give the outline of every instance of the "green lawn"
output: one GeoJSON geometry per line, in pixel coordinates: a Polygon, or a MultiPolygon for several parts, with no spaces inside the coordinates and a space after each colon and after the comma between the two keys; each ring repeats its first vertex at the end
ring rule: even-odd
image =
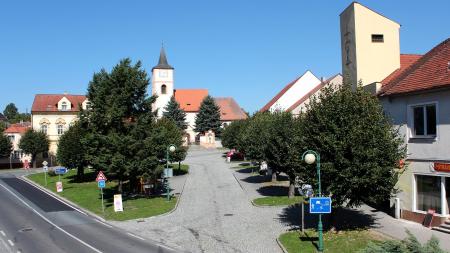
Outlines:
{"type": "MultiPolygon", "coordinates": [[[[377,241],[382,239],[381,237],[367,230],[355,230],[351,231],[339,231],[339,233],[327,232],[324,233],[324,252],[329,253],[352,253],[362,249],[371,241],[377,241]]],[[[314,244],[318,243],[316,231],[308,230],[303,234],[298,231],[289,232],[282,234],[279,238],[280,241],[289,253],[316,253],[317,249],[314,244]]]]}
{"type": "MultiPolygon", "coordinates": [[[[106,188],[104,188],[105,208],[105,214],[102,213],[101,198],[100,191],[95,181],[80,183],[72,182],[77,170],[72,170],[60,178],[63,183],[63,192],[57,193],[65,198],[90,211],[106,218],[104,219],[121,221],[131,219],[143,218],[157,215],[165,213],[173,209],[176,204],[176,199],[174,196],[169,202],[163,197],[159,197],[147,198],[143,197],[129,198],[123,197],[123,206],[124,212],[114,212],[113,199],[113,195],[118,193],[116,191],[117,182],[107,181],[106,188]]],[[[47,176],[48,183],[45,187],[44,173],[29,175],[28,178],[37,183],[56,193],[56,187],[55,185],[58,180],[58,176],[47,176]]],[[[86,177],[94,180],[96,172],[87,172],[86,177]]]]}
{"type": "Polygon", "coordinates": [[[263,197],[252,200],[254,204],[260,206],[276,206],[291,205],[299,203],[302,199],[302,197],[300,196],[296,196],[293,198],[289,198],[286,196],[271,196],[267,197],[263,197]]]}

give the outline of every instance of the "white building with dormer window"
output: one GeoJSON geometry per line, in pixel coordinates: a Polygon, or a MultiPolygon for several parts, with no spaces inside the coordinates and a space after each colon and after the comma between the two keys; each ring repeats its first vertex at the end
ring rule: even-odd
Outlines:
{"type": "Polygon", "coordinates": [[[32,128],[37,131],[41,131],[47,134],[50,142],[49,151],[50,155],[56,155],[58,141],[60,136],[68,129],[68,127],[78,119],[78,114],[80,110],[80,106],[85,110],[88,106],[88,101],[85,95],[56,94],[36,94],[32,107],[31,113],[32,115],[31,120],[32,128]]]}

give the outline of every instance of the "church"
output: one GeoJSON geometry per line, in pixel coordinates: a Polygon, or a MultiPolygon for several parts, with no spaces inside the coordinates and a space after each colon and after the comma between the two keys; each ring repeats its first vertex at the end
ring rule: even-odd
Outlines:
{"type": "MultiPolygon", "coordinates": [[[[152,76],[151,80],[152,92],[157,98],[153,106],[153,110],[157,111],[158,117],[161,117],[167,104],[173,95],[180,106],[186,113],[186,121],[188,125],[185,138],[186,138],[188,142],[195,142],[196,138],[200,133],[194,132],[195,124],[195,119],[200,107],[201,103],[206,96],[208,96],[208,89],[175,89],[174,82],[174,69],[168,62],[164,48],[162,46],[160,53],[158,64],[152,68],[152,76]]],[[[222,127],[225,127],[233,121],[247,119],[247,115],[232,97],[215,97],[214,99],[220,110],[222,127]]]]}

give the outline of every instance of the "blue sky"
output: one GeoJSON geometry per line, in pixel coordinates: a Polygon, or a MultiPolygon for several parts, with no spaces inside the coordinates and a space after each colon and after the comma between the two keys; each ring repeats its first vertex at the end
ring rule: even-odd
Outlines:
{"type": "MultiPolygon", "coordinates": [[[[259,109],[289,82],[309,69],[319,77],[326,77],[341,72],[340,55],[339,14],[352,1],[302,1],[298,0],[286,1],[255,0],[251,1],[198,1],[194,0],[152,1],[3,1],[0,5],[0,29],[1,33],[0,62],[0,112],[9,102],[14,102],[21,111],[30,110],[35,93],[62,93],[85,94],[89,82],[93,74],[103,68],[110,70],[121,58],[129,57],[135,61],[140,59],[148,73],[157,62],[161,44],[164,40],[169,62],[175,68],[175,88],[207,88],[213,96],[233,96],[246,111],[253,112],[259,109]]],[[[361,3],[401,24],[401,53],[424,53],[450,36],[449,16],[450,0],[415,1],[407,0],[366,0],[361,3]]]]}

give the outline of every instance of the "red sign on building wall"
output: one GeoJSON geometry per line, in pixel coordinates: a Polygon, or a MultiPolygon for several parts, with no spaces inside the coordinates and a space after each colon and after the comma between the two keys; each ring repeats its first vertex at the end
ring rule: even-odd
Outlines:
{"type": "Polygon", "coordinates": [[[434,163],[434,169],[435,171],[446,172],[450,172],[450,164],[442,163],[434,163]]]}

